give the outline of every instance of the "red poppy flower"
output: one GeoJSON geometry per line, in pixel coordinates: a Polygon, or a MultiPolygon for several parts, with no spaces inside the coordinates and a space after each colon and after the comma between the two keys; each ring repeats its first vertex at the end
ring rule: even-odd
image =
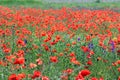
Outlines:
{"type": "Polygon", "coordinates": [[[42,76],[42,80],[51,80],[46,76],[42,76]]]}
{"type": "Polygon", "coordinates": [[[80,62],[74,57],[73,56],[70,60],[71,62],[77,65],[80,65],[80,62]]]}
{"type": "Polygon", "coordinates": [[[17,45],[25,46],[25,42],[23,40],[19,39],[17,42],[17,45]]]}
{"type": "Polygon", "coordinates": [[[119,76],[117,80],[120,80],[120,76],[119,76]]]}
{"type": "Polygon", "coordinates": [[[36,61],[38,65],[42,65],[43,63],[42,59],[38,58],[36,61]]]}
{"type": "Polygon", "coordinates": [[[75,80],[85,80],[83,76],[80,74],[78,74],[75,78],[75,80]]]}
{"type": "Polygon", "coordinates": [[[58,61],[58,60],[57,56],[51,56],[50,59],[51,62],[57,63],[58,61]]]}
{"type": "Polygon", "coordinates": [[[11,50],[9,48],[5,48],[4,51],[6,53],[10,53],[11,50]]]}
{"type": "Polygon", "coordinates": [[[90,79],[92,80],[98,80],[98,79],[94,77],[92,78],[90,79]]]}
{"type": "Polygon", "coordinates": [[[69,74],[70,75],[73,71],[73,69],[68,68],[68,69],[63,71],[63,73],[69,74]]]}
{"type": "Polygon", "coordinates": [[[104,78],[102,77],[100,77],[99,80],[104,80],[104,78]]]}
{"type": "Polygon", "coordinates": [[[56,38],[58,40],[62,39],[61,38],[60,35],[57,35],[56,38]]]}
{"type": "Polygon", "coordinates": [[[41,36],[46,36],[46,32],[41,32],[41,36]]]}
{"type": "Polygon", "coordinates": [[[120,50],[117,50],[117,53],[120,53],[120,50]]]}
{"type": "Polygon", "coordinates": [[[34,68],[38,66],[37,65],[33,63],[30,63],[29,66],[30,68],[34,68]]]}
{"type": "Polygon", "coordinates": [[[69,55],[70,57],[74,57],[75,55],[74,51],[73,53],[72,51],[69,55]]]}
{"type": "Polygon", "coordinates": [[[90,60],[88,61],[87,62],[88,65],[92,65],[92,61],[90,60]]]}
{"type": "Polygon", "coordinates": [[[16,58],[14,62],[14,64],[24,64],[25,62],[25,61],[24,57],[19,57],[21,58],[16,58]]]}
{"type": "Polygon", "coordinates": [[[86,70],[81,70],[80,73],[83,77],[90,75],[91,73],[89,70],[85,69],[86,70]]]}
{"type": "Polygon", "coordinates": [[[22,74],[18,74],[18,76],[21,80],[22,79],[26,77],[25,73],[20,73],[22,74]]]}
{"type": "Polygon", "coordinates": [[[118,69],[118,72],[120,72],[120,66],[118,69]]]}
{"type": "Polygon", "coordinates": [[[119,64],[120,64],[120,60],[117,60],[116,63],[119,64]]]}
{"type": "Polygon", "coordinates": [[[33,79],[37,78],[41,76],[41,72],[39,71],[34,71],[32,78],[33,79]]]}
{"type": "Polygon", "coordinates": [[[49,47],[47,46],[46,46],[43,48],[47,51],[49,51],[49,47]]]}
{"type": "Polygon", "coordinates": [[[81,48],[84,52],[85,53],[90,51],[90,49],[88,47],[84,46],[81,47],[81,48]]]}
{"type": "Polygon", "coordinates": [[[22,50],[20,50],[15,54],[19,57],[23,57],[24,55],[24,51],[22,50]]]}
{"type": "Polygon", "coordinates": [[[11,74],[8,79],[9,80],[20,80],[18,76],[15,74],[11,74]]]}

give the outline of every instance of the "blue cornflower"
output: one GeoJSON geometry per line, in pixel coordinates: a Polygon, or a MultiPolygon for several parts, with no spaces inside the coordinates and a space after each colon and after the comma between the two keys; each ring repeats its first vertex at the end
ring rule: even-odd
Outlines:
{"type": "Polygon", "coordinates": [[[88,45],[89,49],[93,49],[94,46],[92,42],[91,41],[88,45]]]}
{"type": "Polygon", "coordinates": [[[27,44],[27,40],[25,38],[24,40],[25,44],[27,44]]]}

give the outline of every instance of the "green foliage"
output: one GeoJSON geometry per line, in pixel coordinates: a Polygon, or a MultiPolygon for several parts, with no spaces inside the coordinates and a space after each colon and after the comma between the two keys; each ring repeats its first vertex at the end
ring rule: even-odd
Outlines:
{"type": "Polygon", "coordinates": [[[104,3],[99,1],[101,0],[97,0],[96,3],[48,3],[44,1],[40,0],[0,0],[0,5],[11,7],[14,7],[12,6],[17,7],[22,6],[27,7],[31,7],[38,8],[39,7],[43,9],[47,9],[52,8],[57,9],[63,7],[78,7],[93,8],[103,8],[108,7],[106,8],[110,7],[108,8],[114,8],[118,7],[119,9],[120,6],[118,1],[118,3],[116,2],[112,2],[110,3],[111,2],[104,3]]]}
{"type": "Polygon", "coordinates": [[[96,3],[100,3],[100,0],[96,0],[96,3]]]}

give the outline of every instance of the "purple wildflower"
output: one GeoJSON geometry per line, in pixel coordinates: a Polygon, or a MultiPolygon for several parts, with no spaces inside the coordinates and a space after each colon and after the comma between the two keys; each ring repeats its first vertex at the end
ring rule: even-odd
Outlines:
{"type": "Polygon", "coordinates": [[[111,49],[113,53],[115,50],[115,45],[114,41],[111,41],[111,44],[112,48],[111,49]]]}
{"type": "Polygon", "coordinates": [[[78,41],[80,41],[80,37],[79,36],[78,41]]]}

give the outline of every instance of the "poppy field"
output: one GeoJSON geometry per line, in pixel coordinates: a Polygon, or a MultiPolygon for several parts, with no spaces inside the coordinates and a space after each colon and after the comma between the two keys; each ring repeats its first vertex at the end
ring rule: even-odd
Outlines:
{"type": "Polygon", "coordinates": [[[76,10],[64,7],[60,9],[49,9],[31,8],[27,8],[21,7],[18,9],[13,7],[11,8],[0,6],[0,80],[120,80],[120,13],[108,9],[104,10],[90,10],[86,9],[76,10]]]}

